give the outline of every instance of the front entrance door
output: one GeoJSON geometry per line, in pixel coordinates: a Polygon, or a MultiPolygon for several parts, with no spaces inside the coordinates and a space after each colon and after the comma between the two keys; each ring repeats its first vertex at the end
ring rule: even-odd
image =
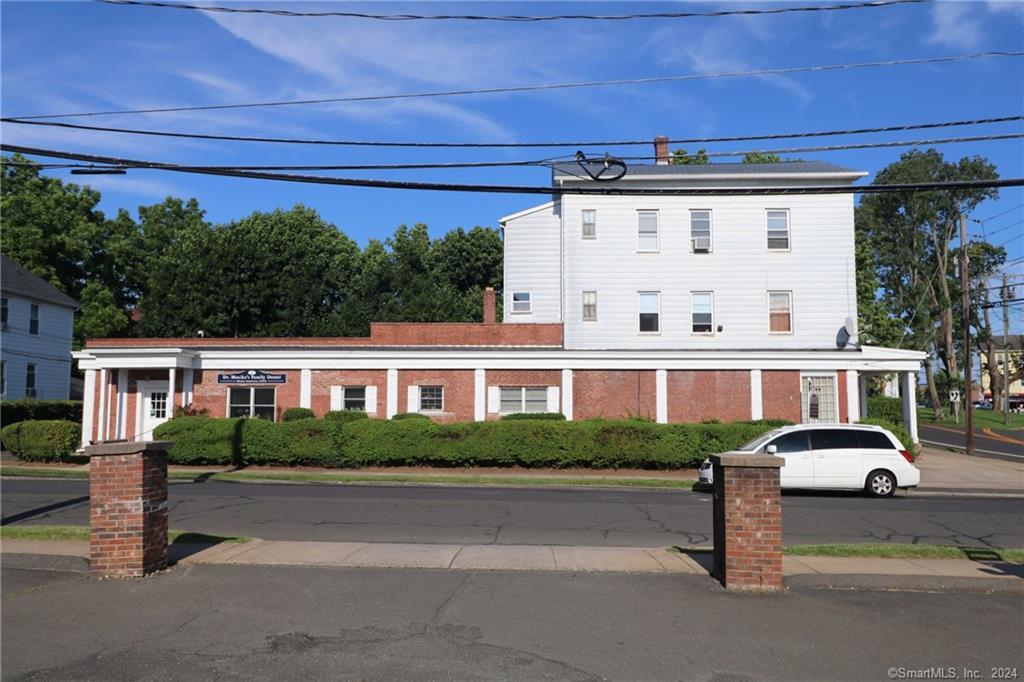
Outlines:
{"type": "Polygon", "coordinates": [[[153,431],[156,427],[169,419],[171,407],[169,401],[168,382],[153,382],[139,382],[139,395],[141,399],[140,411],[141,415],[140,426],[137,430],[136,440],[153,440],[153,431]]]}

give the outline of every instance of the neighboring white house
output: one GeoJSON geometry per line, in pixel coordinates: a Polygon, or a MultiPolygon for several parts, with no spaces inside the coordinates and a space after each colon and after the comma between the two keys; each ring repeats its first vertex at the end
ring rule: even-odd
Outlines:
{"type": "Polygon", "coordinates": [[[0,313],[0,390],[4,399],[38,398],[68,400],[71,369],[71,350],[74,314],[78,307],[77,302],[50,284],[7,257],[0,255],[0,287],[2,294],[0,313]]]}

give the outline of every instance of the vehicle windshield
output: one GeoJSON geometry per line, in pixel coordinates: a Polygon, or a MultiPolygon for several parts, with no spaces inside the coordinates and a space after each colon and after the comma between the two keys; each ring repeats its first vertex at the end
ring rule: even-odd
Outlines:
{"type": "Polygon", "coordinates": [[[780,431],[774,430],[760,436],[754,440],[736,449],[738,451],[755,451],[759,449],[768,441],[777,436],[782,432],[780,431]]]}

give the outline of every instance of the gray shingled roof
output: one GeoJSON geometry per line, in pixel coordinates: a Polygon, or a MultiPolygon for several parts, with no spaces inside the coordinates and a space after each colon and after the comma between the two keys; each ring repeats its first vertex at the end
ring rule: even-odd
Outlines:
{"type": "Polygon", "coordinates": [[[4,294],[16,294],[32,299],[77,309],[80,304],[40,277],[32,273],[22,266],[4,255],[0,254],[0,288],[4,294]]]}
{"type": "MultiPolygon", "coordinates": [[[[649,176],[654,175],[673,176],[780,173],[806,173],[810,174],[833,173],[856,173],[860,171],[822,161],[794,161],[790,162],[757,164],[731,163],[712,163],[704,165],[646,164],[632,164],[627,162],[627,179],[631,176],[649,176]]],[[[566,163],[553,166],[553,177],[574,177],[585,174],[577,163],[566,163]]],[[[594,164],[594,171],[598,170],[601,164],[594,164]]]]}

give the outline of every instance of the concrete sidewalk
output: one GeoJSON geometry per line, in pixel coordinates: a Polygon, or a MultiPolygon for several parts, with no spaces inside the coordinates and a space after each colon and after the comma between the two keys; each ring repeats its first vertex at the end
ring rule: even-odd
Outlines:
{"type": "Polygon", "coordinates": [[[925,446],[921,457],[915,463],[921,471],[921,483],[916,490],[921,492],[938,491],[956,491],[1010,493],[1024,493],[1024,462],[1016,462],[996,459],[968,456],[964,454],[925,446]]]}

